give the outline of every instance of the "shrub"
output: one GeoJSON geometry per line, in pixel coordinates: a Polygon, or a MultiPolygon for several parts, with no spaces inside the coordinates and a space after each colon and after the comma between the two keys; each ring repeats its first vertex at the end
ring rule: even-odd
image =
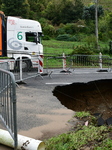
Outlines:
{"type": "Polygon", "coordinates": [[[70,54],[72,55],[77,54],[81,54],[90,55],[94,54],[94,48],[93,48],[89,46],[84,45],[81,45],[74,47],[74,49],[72,53],[70,54]]]}
{"type": "Polygon", "coordinates": [[[50,37],[47,35],[46,35],[41,38],[44,40],[50,40],[50,37]]]}
{"type": "Polygon", "coordinates": [[[65,32],[68,34],[75,34],[77,32],[78,28],[76,24],[72,23],[67,23],[64,27],[65,32]]]}
{"type": "Polygon", "coordinates": [[[56,34],[58,35],[65,34],[65,32],[64,28],[59,28],[58,30],[57,28],[56,34]]]}
{"type": "Polygon", "coordinates": [[[108,34],[109,38],[112,39],[112,31],[109,31],[108,34]]]}
{"type": "Polygon", "coordinates": [[[56,40],[63,41],[69,41],[69,40],[71,36],[68,34],[61,34],[63,35],[58,35],[56,39],[56,40]]]}
{"type": "Polygon", "coordinates": [[[55,27],[51,25],[47,24],[43,27],[43,31],[44,35],[51,36],[49,37],[54,37],[56,33],[55,27]]]}
{"type": "Polygon", "coordinates": [[[94,46],[96,45],[96,37],[93,35],[88,35],[90,36],[87,36],[82,40],[88,43],[86,44],[89,46],[93,45],[91,46],[94,46]]]}
{"type": "Polygon", "coordinates": [[[70,38],[69,37],[69,41],[78,41],[78,39],[75,35],[70,38]]]}
{"type": "Polygon", "coordinates": [[[73,36],[69,34],[61,34],[63,35],[58,35],[56,39],[56,40],[63,41],[78,41],[77,35],[76,37],[75,35],[73,36]]]}
{"type": "Polygon", "coordinates": [[[106,33],[99,32],[99,40],[104,42],[108,41],[109,37],[108,39],[108,34],[106,33]]]}

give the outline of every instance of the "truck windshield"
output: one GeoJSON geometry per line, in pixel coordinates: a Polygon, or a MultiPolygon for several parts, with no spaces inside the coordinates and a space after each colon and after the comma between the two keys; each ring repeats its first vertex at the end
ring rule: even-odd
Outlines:
{"type": "Polygon", "coordinates": [[[37,40],[37,34],[38,33],[34,32],[29,33],[31,32],[26,32],[26,41],[31,42],[36,42],[37,40]]]}

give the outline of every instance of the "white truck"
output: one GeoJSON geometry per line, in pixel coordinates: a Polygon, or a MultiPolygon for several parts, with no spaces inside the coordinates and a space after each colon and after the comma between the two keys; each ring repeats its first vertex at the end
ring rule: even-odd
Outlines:
{"type": "Polygon", "coordinates": [[[10,65],[10,69],[19,69],[19,61],[21,57],[23,61],[22,65],[23,69],[27,70],[31,68],[38,68],[39,59],[39,55],[43,55],[43,46],[41,43],[42,29],[40,23],[37,21],[26,19],[22,19],[18,17],[13,17],[11,16],[5,17],[4,13],[0,11],[0,57],[3,59],[0,59],[0,62],[7,61],[11,64],[10,61],[13,61],[14,63],[14,68],[11,66],[10,65]],[[8,57],[10,59],[4,59],[4,57],[8,57]]]}

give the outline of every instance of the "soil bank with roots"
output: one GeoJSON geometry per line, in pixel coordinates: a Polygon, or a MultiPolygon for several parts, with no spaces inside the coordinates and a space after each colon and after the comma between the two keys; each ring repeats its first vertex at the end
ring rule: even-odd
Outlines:
{"type": "Polygon", "coordinates": [[[74,83],[69,85],[61,86],[57,86],[53,91],[53,95],[56,96],[61,103],[63,105],[69,109],[76,111],[89,111],[91,114],[98,113],[102,114],[102,118],[104,119],[108,119],[108,118],[112,117],[112,80],[108,79],[109,80],[97,80],[86,83],[74,83]]]}

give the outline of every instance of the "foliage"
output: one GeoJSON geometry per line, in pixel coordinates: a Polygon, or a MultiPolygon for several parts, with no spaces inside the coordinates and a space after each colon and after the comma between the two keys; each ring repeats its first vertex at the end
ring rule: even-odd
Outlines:
{"type": "MultiPolygon", "coordinates": [[[[107,1],[103,0],[98,0],[98,4],[103,6],[104,9],[110,11],[112,10],[112,0],[105,0],[107,1]]],[[[90,6],[92,3],[92,5],[96,2],[94,1],[86,0],[82,0],[82,2],[83,2],[85,6],[90,6]]]]}
{"type": "Polygon", "coordinates": [[[91,55],[93,55],[95,50],[96,49],[90,46],[84,45],[77,45],[79,46],[75,46],[73,51],[72,51],[71,55],[78,54],[91,55]]]}
{"type": "Polygon", "coordinates": [[[27,0],[18,0],[20,1],[16,0],[12,1],[13,0],[2,0],[2,4],[1,8],[3,12],[4,10],[5,14],[5,15],[10,16],[10,15],[13,16],[21,16],[25,18],[28,18],[29,14],[29,4],[27,0]]]}
{"type": "Polygon", "coordinates": [[[80,119],[84,117],[90,117],[91,116],[89,112],[81,111],[83,112],[76,112],[74,116],[75,117],[80,118],[80,119]]]}
{"type": "Polygon", "coordinates": [[[108,13],[107,18],[108,26],[109,30],[112,30],[112,13],[108,13]]]}
{"type": "MultiPolygon", "coordinates": [[[[69,34],[71,37],[70,41],[79,41],[83,40],[81,34],[87,34],[85,35],[95,34],[95,7],[94,2],[90,2],[90,0],[59,0],[29,0],[14,0],[16,1],[8,0],[0,0],[0,8],[2,12],[3,10],[6,16],[12,15],[10,16],[20,16],[24,18],[30,18],[28,19],[38,20],[42,25],[43,33],[45,36],[44,35],[44,39],[48,39],[57,37],[57,36],[65,34],[69,34]]],[[[110,8],[112,4],[111,0],[103,1],[105,0],[99,0],[98,3],[99,3],[98,8],[98,12],[99,40],[106,42],[112,39],[112,13],[110,8]]]]}
{"type": "Polygon", "coordinates": [[[56,32],[58,35],[61,34],[69,34],[73,35],[78,34],[82,32],[84,32],[85,29],[85,25],[84,21],[80,20],[76,23],[68,23],[63,25],[61,24],[58,28],[56,32]]]}
{"type": "MultiPolygon", "coordinates": [[[[91,20],[95,20],[95,7],[97,6],[94,5],[92,5],[88,7],[86,6],[84,7],[83,16],[82,15],[83,19],[85,19],[86,21],[91,20]]],[[[104,13],[103,7],[102,6],[98,6],[98,17],[102,16],[104,13]]]]}
{"type": "Polygon", "coordinates": [[[63,41],[69,41],[70,37],[70,35],[68,34],[62,34],[64,35],[59,35],[56,39],[56,40],[63,41]]]}
{"type": "Polygon", "coordinates": [[[75,36],[76,35],[72,36],[69,34],[61,34],[63,35],[58,35],[56,39],[56,40],[63,41],[77,41],[77,37],[75,36]]]}
{"type": "Polygon", "coordinates": [[[45,26],[44,24],[43,31],[44,29],[44,34],[48,36],[53,37],[55,36],[56,31],[54,26],[50,24],[46,24],[45,26]]]}
{"type": "Polygon", "coordinates": [[[58,25],[61,23],[64,23],[65,24],[69,22],[69,23],[74,21],[75,22],[82,18],[83,8],[83,3],[79,0],[59,0],[61,1],[57,0],[51,0],[48,4],[46,9],[45,12],[45,17],[50,20],[51,20],[53,24],[58,25]]]}
{"type": "Polygon", "coordinates": [[[92,46],[95,47],[96,43],[96,39],[95,35],[92,34],[90,35],[87,36],[87,34],[83,40],[84,41],[86,42],[88,46],[92,46]]]}

